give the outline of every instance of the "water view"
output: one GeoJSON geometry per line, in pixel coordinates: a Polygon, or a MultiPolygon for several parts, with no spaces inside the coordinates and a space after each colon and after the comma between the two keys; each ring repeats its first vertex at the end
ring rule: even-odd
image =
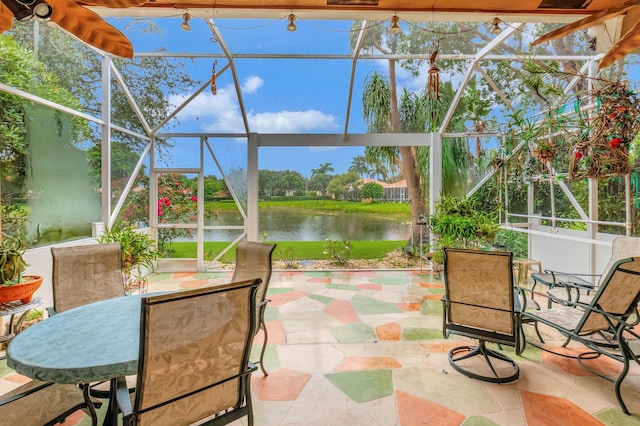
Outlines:
{"type": "MultiPolygon", "coordinates": [[[[285,210],[260,211],[259,235],[267,234],[269,241],[322,241],[327,239],[338,240],[401,240],[408,239],[411,233],[411,225],[409,220],[404,221],[393,218],[373,215],[340,213],[341,214],[320,214],[316,212],[309,212],[285,210]]],[[[205,241],[230,241],[238,235],[238,230],[214,230],[205,232],[205,241]]],[[[241,218],[236,212],[220,212],[216,225],[242,225],[241,218]]]]}

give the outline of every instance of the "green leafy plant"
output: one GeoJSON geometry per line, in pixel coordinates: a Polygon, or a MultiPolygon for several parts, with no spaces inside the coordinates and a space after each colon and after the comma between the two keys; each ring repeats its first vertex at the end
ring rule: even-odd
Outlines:
{"type": "Polygon", "coordinates": [[[462,198],[447,196],[436,206],[435,212],[430,218],[431,231],[435,234],[439,241],[436,249],[444,246],[466,248],[485,248],[491,246],[498,230],[499,226],[493,214],[481,211],[476,208],[475,199],[471,198],[462,198]]]}
{"type": "Polygon", "coordinates": [[[496,234],[495,241],[495,245],[505,249],[504,250],[513,252],[514,257],[519,258],[526,258],[528,253],[527,240],[527,234],[511,230],[501,229],[496,234]]]}
{"type": "Polygon", "coordinates": [[[123,276],[125,284],[125,290],[130,292],[135,290],[144,291],[148,283],[146,272],[154,269],[156,259],[158,258],[158,252],[155,241],[147,235],[138,231],[130,225],[123,225],[106,230],[102,236],[97,239],[99,243],[119,242],[121,246],[123,276]]]}
{"type": "Polygon", "coordinates": [[[23,256],[26,250],[26,246],[21,239],[12,237],[4,234],[0,240],[0,285],[6,286],[16,284],[20,282],[23,273],[27,266],[23,256]]]}
{"type": "Polygon", "coordinates": [[[347,240],[335,241],[328,239],[325,242],[324,249],[323,253],[329,255],[334,261],[340,265],[345,265],[349,261],[352,247],[351,242],[347,240]]]}

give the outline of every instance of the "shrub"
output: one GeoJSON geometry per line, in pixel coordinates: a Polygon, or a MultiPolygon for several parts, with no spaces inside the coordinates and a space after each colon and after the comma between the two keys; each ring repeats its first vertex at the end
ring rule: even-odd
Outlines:
{"type": "Polygon", "coordinates": [[[327,239],[325,243],[324,249],[323,253],[329,255],[334,261],[340,265],[345,265],[350,258],[351,247],[351,243],[347,240],[338,241],[334,241],[327,239]]]}
{"type": "Polygon", "coordinates": [[[298,269],[298,260],[295,254],[294,246],[289,246],[281,249],[280,252],[280,260],[284,262],[286,269],[298,269]]]}

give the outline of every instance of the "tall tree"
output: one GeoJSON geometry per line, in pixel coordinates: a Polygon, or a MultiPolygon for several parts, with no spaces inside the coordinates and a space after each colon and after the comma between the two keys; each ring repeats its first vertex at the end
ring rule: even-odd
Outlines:
{"type": "Polygon", "coordinates": [[[348,170],[357,173],[361,177],[367,176],[369,170],[368,163],[365,156],[357,156],[352,159],[351,165],[348,170]]]}
{"type": "Polygon", "coordinates": [[[330,162],[326,162],[319,165],[318,168],[312,169],[311,168],[312,177],[315,175],[328,174],[335,171],[330,162]]]}

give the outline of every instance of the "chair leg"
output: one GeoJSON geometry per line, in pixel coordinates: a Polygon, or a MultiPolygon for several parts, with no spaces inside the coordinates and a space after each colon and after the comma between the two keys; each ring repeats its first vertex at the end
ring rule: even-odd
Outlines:
{"type": "Polygon", "coordinates": [[[630,368],[628,354],[626,351],[629,349],[623,348],[623,355],[624,359],[623,364],[624,365],[623,369],[614,383],[614,391],[618,402],[624,414],[631,415],[627,407],[622,398],[621,391],[621,385],[623,381],[628,373],[630,368]]]}
{"type": "Polygon", "coordinates": [[[263,331],[264,335],[264,340],[261,351],[260,356],[260,362],[259,360],[260,367],[265,377],[269,375],[264,366],[264,355],[266,350],[268,338],[268,334],[266,326],[263,320],[262,322],[261,320],[260,327],[263,331]]]}

